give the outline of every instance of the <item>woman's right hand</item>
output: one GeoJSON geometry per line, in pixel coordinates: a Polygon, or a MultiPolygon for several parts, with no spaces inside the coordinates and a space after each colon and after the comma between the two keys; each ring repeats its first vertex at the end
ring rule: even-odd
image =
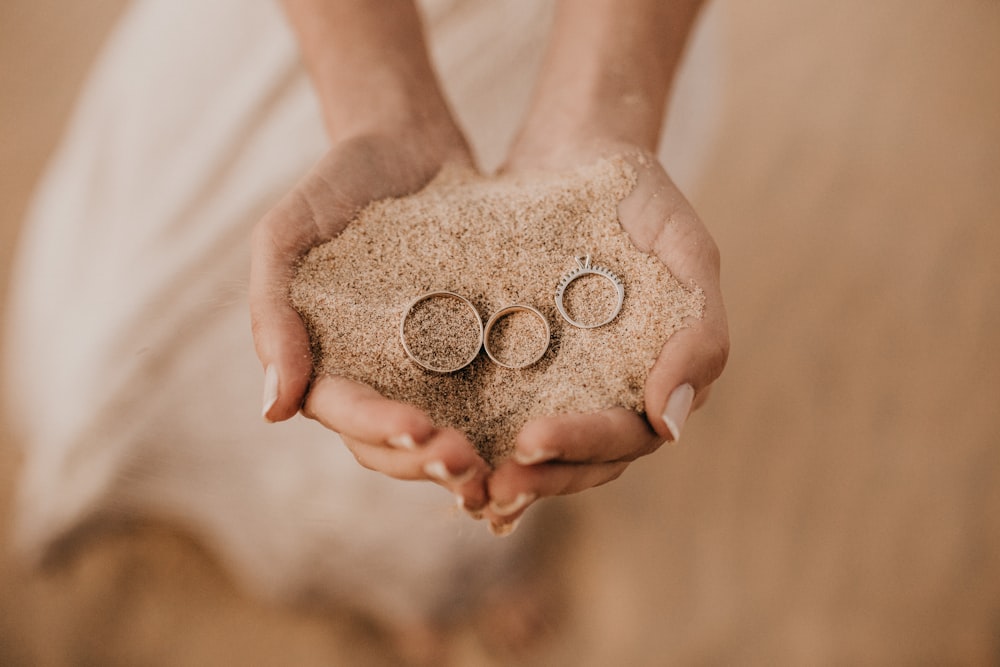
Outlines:
{"type": "Polygon", "coordinates": [[[289,302],[289,287],[299,260],[310,248],[336,237],[365,205],[376,200],[410,194],[420,189],[447,163],[472,163],[465,140],[452,122],[424,124],[390,132],[365,134],[340,141],[256,226],[253,233],[250,290],[251,319],[256,351],[265,369],[264,416],[269,421],[287,420],[299,411],[340,434],[361,465],[399,479],[429,479],[447,487],[467,510],[475,511],[486,505],[485,482],[489,469],[465,436],[455,429],[436,429],[429,416],[414,406],[387,399],[368,386],[341,377],[325,376],[312,380],[312,360],[309,338],[303,321],[289,302]]]}
{"type": "Polygon", "coordinates": [[[384,398],[370,387],[337,376],[312,377],[312,359],[307,328],[289,301],[289,287],[300,257],[312,247],[336,237],[361,210],[372,201],[414,193],[431,180],[446,163],[473,164],[471,153],[442,93],[426,51],[419,14],[412,0],[343,0],[283,0],[314,86],[333,148],[257,225],[253,233],[250,296],[252,327],[257,354],[265,370],[264,417],[271,422],[285,420],[300,412],[339,433],[361,465],[399,479],[428,479],[441,484],[457,496],[464,507],[475,512],[486,505],[485,482],[489,469],[465,436],[454,429],[436,429],[428,415],[413,406],[384,398]]]}

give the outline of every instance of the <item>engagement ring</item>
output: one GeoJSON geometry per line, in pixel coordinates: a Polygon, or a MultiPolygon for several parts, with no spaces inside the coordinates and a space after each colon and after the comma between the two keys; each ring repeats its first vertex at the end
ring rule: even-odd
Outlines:
{"type": "Polygon", "coordinates": [[[591,263],[591,257],[588,253],[585,257],[575,257],[578,267],[565,274],[560,280],[555,297],[555,304],[561,316],[570,324],[577,327],[586,329],[599,327],[609,323],[617,317],[623,305],[625,289],[621,279],[607,268],[591,263]],[[616,296],[616,302],[609,315],[604,319],[596,323],[582,323],[573,319],[566,310],[563,300],[566,289],[574,281],[586,275],[598,275],[610,282],[614,288],[616,296]]]}

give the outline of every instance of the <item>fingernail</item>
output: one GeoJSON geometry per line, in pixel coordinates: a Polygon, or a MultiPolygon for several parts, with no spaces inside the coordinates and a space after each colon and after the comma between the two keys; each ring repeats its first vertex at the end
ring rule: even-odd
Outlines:
{"type": "Polygon", "coordinates": [[[495,501],[491,501],[489,505],[491,511],[496,514],[504,517],[512,515],[523,509],[538,498],[536,493],[519,493],[513,501],[505,505],[500,504],[495,501]]]}
{"type": "Polygon", "coordinates": [[[465,512],[474,519],[478,520],[483,518],[483,512],[480,510],[471,509],[466,506],[466,501],[463,495],[459,494],[455,494],[457,507],[465,512]]]}
{"type": "Polygon", "coordinates": [[[276,402],[278,397],[278,375],[277,370],[273,364],[268,364],[265,370],[263,397],[262,417],[269,422],[272,420],[267,415],[276,402]]]}
{"type": "Polygon", "coordinates": [[[519,524],[522,517],[519,517],[512,521],[503,523],[495,522],[490,522],[489,527],[490,532],[495,536],[500,537],[508,536],[514,532],[519,524]]]}
{"type": "Polygon", "coordinates": [[[423,467],[423,471],[429,476],[439,481],[456,485],[460,485],[472,479],[476,472],[474,468],[470,468],[460,473],[451,473],[443,462],[438,460],[426,463],[423,467]]]}
{"type": "Polygon", "coordinates": [[[675,388],[669,397],[663,413],[662,418],[670,432],[672,442],[678,442],[683,428],[690,411],[695,392],[690,384],[686,383],[675,388]]]}
{"type": "Polygon", "coordinates": [[[557,458],[560,454],[553,450],[543,448],[530,452],[524,453],[519,450],[515,450],[513,457],[516,463],[523,465],[532,465],[557,458]]]}
{"type": "Polygon", "coordinates": [[[389,437],[387,441],[390,446],[401,449],[410,450],[416,450],[418,447],[416,442],[410,433],[404,433],[390,437],[389,437]]]}

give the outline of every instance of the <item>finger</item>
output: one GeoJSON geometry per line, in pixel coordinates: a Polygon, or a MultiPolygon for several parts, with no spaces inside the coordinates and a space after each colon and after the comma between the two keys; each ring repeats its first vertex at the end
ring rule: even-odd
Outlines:
{"type": "Polygon", "coordinates": [[[473,513],[482,509],[487,504],[486,480],[491,470],[463,434],[455,429],[440,429],[431,436],[423,447],[417,450],[401,450],[345,438],[345,442],[361,465],[399,480],[427,480],[437,483],[452,493],[462,508],[473,513]]]}
{"type": "Polygon", "coordinates": [[[727,361],[729,349],[728,329],[721,303],[713,307],[708,299],[703,318],[676,332],[667,341],[647,377],[645,385],[645,406],[649,423],[663,437],[673,442],[678,441],[690,412],[705,401],[711,384],[721,373],[727,361]]]}
{"type": "Polygon", "coordinates": [[[612,481],[618,478],[628,466],[627,461],[588,464],[551,462],[530,466],[522,466],[510,460],[498,466],[488,480],[487,487],[490,502],[483,514],[495,534],[506,535],[512,531],[523,514],[533,503],[542,498],[577,493],[612,481]]]}
{"type": "Polygon", "coordinates": [[[435,428],[429,416],[414,406],[386,398],[369,386],[339,376],[322,376],[314,382],[302,410],[304,415],[349,438],[365,443],[402,449],[416,449],[434,434],[435,428]]]}
{"type": "Polygon", "coordinates": [[[295,233],[291,230],[311,228],[299,222],[309,216],[305,203],[284,202],[255,227],[252,240],[252,257],[249,293],[252,332],[257,353],[265,369],[265,384],[262,413],[268,421],[280,421],[290,418],[298,411],[308,386],[312,370],[312,361],[308,333],[301,318],[288,301],[288,291],[298,257],[320,239],[305,232],[295,233]]]}
{"type": "Polygon", "coordinates": [[[531,465],[546,461],[602,463],[617,461],[630,461],[655,450],[662,441],[661,437],[651,429],[646,420],[634,412],[623,408],[615,408],[593,413],[551,416],[534,420],[525,425],[517,436],[512,457],[520,465],[531,465]]]}
{"type": "Polygon", "coordinates": [[[490,496],[490,511],[497,516],[502,517],[524,509],[537,499],[576,493],[610,482],[618,478],[630,462],[622,461],[603,463],[572,463],[552,462],[531,466],[522,466],[512,461],[506,461],[498,466],[487,483],[490,496]]]}
{"type": "Polygon", "coordinates": [[[693,209],[656,161],[635,165],[641,174],[637,187],[618,207],[622,222],[638,247],[659,257],[683,285],[696,285],[705,297],[703,316],[672,335],[648,374],[645,389],[645,406],[649,422],[660,436],[671,441],[678,440],[691,410],[704,402],[709,387],[721,373],[727,361],[729,350],[728,326],[720,288],[720,253],[715,243],[693,209]]]}
{"type": "Polygon", "coordinates": [[[304,415],[341,434],[345,442],[362,466],[398,479],[411,480],[428,479],[440,484],[455,494],[463,508],[474,512],[486,504],[485,481],[489,468],[465,436],[455,429],[435,429],[429,417],[415,406],[385,398],[371,387],[341,377],[325,376],[315,382],[303,407],[304,415]]]}

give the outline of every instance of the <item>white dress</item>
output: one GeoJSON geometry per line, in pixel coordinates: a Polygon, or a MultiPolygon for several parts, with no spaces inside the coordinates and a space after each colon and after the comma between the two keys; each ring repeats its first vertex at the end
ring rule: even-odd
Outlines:
{"type": "MultiPolygon", "coordinates": [[[[484,527],[455,510],[451,496],[434,484],[398,482],[361,468],[334,434],[303,418],[271,426],[260,419],[262,372],[252,347],[246,298],[250,227],[327,149],[316,100],[299,62],[298,50],[277,3],[266,0],[145,0],[134,3],[115,30],[85,88],[72,122],[36,194],[13,269],[3,384],[18,439],[26,448],[16,512],[15,545],[30,560],[95,523],[139,516],[171,520],[191,530],[248,588],[271,597],[321,595],[399,619],[435,613],[474,592],[517,560],[520,538],[494,539],[484,527]]],[[[432,52],[450,98],[485,167],[498,165],[528,99],[551,15],[549,2],[438,1],[424,5],[432,52]]],[[[663,158],[681,186],[692,185],[713,133],[719,78],[714,14],[704,20],[679,83],[663,158]]]]}

